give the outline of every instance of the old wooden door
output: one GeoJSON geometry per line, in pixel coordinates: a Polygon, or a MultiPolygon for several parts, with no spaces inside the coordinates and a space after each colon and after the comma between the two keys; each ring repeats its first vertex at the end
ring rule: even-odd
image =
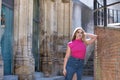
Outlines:
{"type": "Polygon", "coordinates": [[[9,7],[7,6],[9,5],[5,5],[3,2],[2,7],[2,11],[1,11],[4,17],[5,21],[4,25],[5,24],[4,32],[1,43],[2,51],[2,55],[4,63],[4,75],[8,75],[12,74],[13,70],[13,9],[9,7]]]}

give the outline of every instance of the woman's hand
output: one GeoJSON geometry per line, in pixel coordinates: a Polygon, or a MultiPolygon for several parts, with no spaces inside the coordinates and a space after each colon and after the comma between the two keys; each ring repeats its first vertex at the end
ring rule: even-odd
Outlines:
{"type": "Polygon", "coordinates": [[[67,72],[66,69],[63,69],[63,74],[65,77],[67,72]]]}

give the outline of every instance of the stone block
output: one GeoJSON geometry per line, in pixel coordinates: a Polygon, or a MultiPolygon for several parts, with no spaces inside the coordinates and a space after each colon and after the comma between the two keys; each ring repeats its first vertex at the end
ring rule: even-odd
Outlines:
{"type": "Polygon", "coordinates": [[[38,80],[39,78],[43,78],[44,76],[45,75],[41,72],[36,72],[33,74],[34,80],[38,80]]]}
{"type": "Polygon", "coordinates": [[[0,80],[3,80],[3,76],[0,75],[0,80]]]}

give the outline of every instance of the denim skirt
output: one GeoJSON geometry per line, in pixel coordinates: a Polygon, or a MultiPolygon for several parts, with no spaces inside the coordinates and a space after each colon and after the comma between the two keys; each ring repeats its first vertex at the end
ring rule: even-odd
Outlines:
{"type": "Polygon", "coordinates": [[[84,59],[81,59],[75,58],[71,56],[70,56],[67,62],[66,67],[67,72],[65,78],[65,80],[72,80],[74,73],[78,74],[77,75],[77,80],[81,80],[82,75],[83,71],[84,63],[84,59]]]}

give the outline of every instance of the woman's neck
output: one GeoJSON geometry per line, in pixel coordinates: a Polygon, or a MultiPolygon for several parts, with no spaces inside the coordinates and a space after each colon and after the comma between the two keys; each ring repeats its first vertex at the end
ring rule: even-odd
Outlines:
{"type": "Polygon", "coordinates": [[[81,38],[77,38],[74,40],[83,40],[81,38]]]}

